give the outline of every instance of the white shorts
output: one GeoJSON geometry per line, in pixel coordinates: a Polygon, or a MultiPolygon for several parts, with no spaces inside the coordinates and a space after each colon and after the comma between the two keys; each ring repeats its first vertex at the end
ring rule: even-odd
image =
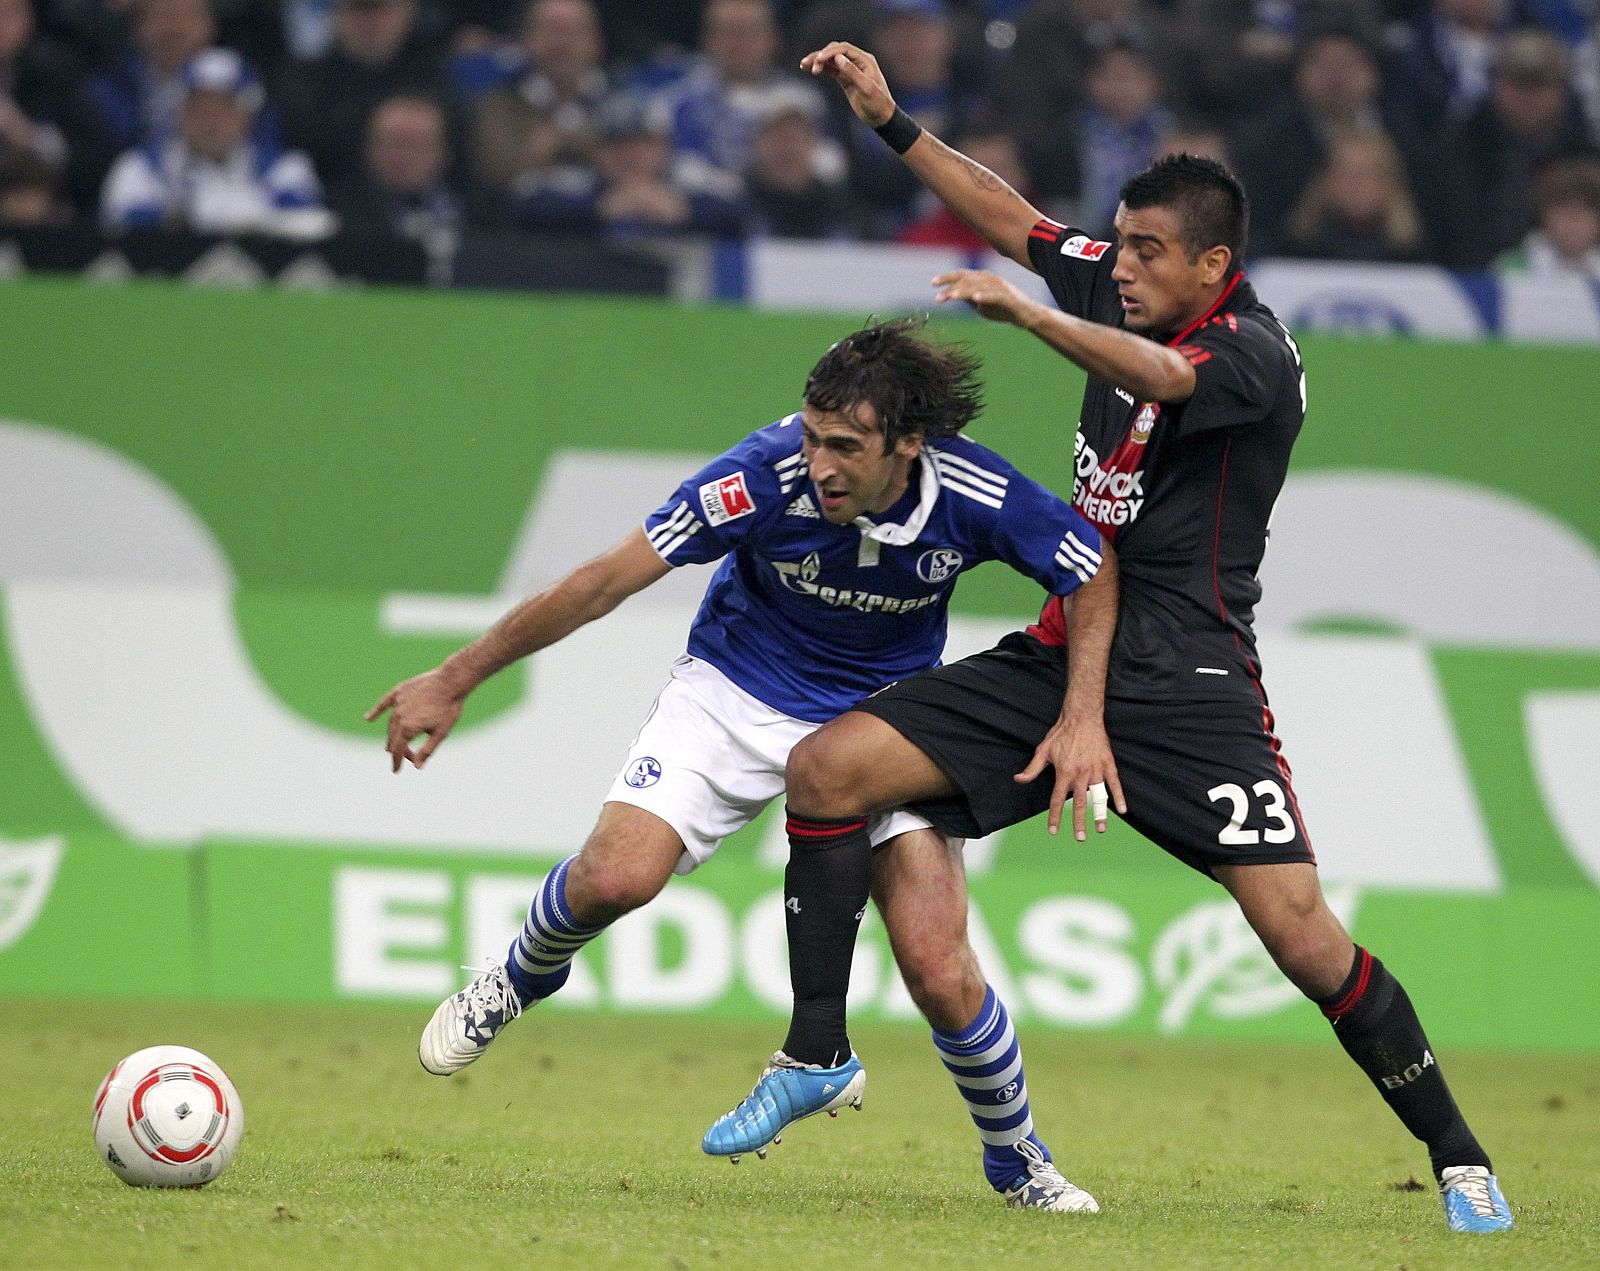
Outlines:
{"type": "MultiPolygon", "coordinates": [[[[685,655],[674,663],[670,681],[661,691],[629,750],[626,763],[610,789],[606,799],[639,807],[659,817],[675,830],[686,847],[673,872],[686,875],[710,858],[725,838],[752,822],[773,799],[783,793],[785,765],[791,748],[821,725],[787,716],[752,697],[709,663],[685,655]]],[[[874,817],[869,830],[874,846],[902,833],[931,827],[928,821],[904,810],[874,817]]]]}

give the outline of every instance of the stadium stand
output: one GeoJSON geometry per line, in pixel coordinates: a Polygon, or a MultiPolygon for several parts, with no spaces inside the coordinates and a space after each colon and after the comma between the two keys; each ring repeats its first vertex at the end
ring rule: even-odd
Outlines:
{"type": "MultiPolygon", "coordinates": [[[[746,292],[750,264],[704,241],[941,242],[927,197],[830,89],[800,74],[797,58],[824,37],[856,38],[879,53],[904,106],[939,134],[989,136],[1049,215],[1103,233],[1120,179],[1181,137],[1231,155],[1256,205],[1253,256],[1419,263],[1470,271],[1594,281],[1599,244],[1587,171],[1600,159],[1600,8],[1586,0],[888,0],[739,0],[599,7],[591,0],[288,0],[277,6],[242,0],[0,0],[0,228],[11,273],[65,262],[152,259],[148,246],[129,253],[97,228],[116,156],[183,151],[182,110],[194,60],[219,47],[238,55],[263,96],[250,128],[250,154],[306,154],[333,214],[322,222],[247,216],[249,232],[420,242],[429,282],[459,282],[457,261],[483,261],[488,241],[520,262],[511,274],[538,285],[537,260],[639,260],[640,269],[596,268],[597,283],[721,296],[746,292]],[[402,174],[407,143],[417,149],[415,173],[402,174]]],[[[175,198],[139,233],[195,236],[220,224],[175,198]]],[[[368,270],[345,248],[333,253],[358,276],[393,278],[399,247],[368,270]]],[[[223,161],[195,155],[195,172],[223,161]]]]}

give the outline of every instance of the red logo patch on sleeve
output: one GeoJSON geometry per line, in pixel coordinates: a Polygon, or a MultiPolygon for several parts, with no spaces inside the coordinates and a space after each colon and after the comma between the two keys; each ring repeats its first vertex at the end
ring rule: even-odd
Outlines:
{"type": "Polygon", "coordinates": [[[1098,260],[1110,246],[1110,242],[1090,240],[1086,235],[1075,235],[1062,242],[1060,249],[1061,254],[1091,261],[1098,260]]]}
{"type": "Polygon", "coordinates": [[[744,472],[739,472],[701,486],[698,491],[699,499],[707,524],[717,526],[755,512],[755,505],[747,487],[746,478],[744,472]]]}

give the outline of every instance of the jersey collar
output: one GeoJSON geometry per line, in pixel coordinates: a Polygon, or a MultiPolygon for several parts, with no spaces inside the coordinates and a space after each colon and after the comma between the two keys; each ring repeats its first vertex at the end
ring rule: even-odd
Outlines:
{"type": "Polygon", "coordinates": [[[1224,305],[1245,280],[1245,271],[1241,268],[1235,274],[1210,307],[1201,315],[1166,342],[1169,347],[1175,347],[1181,343],[1196,330],[1212,318],[1224,305]]]}
{"type": "Polygon", "coordinates": [[[913,542],[919,537],[931,514],[938,497],[940,487],[937,471],[925,445],[923,455],[919,457],[920,474],[919,495],[917,505],[905,522],[878,524],[865,515],[856,517],[853,523],[861,529],[863,536],[890,546],[904,546],[913,542]]]}

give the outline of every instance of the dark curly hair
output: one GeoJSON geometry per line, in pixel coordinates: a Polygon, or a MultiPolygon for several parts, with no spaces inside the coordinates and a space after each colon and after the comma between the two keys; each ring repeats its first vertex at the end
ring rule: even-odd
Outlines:
{"type": "Polygon", "coordinates": [[[836,342],[809,373],[804,392],[804,403],[818,410],[848,412],[865,403],[874,406],[888,453],[902,437],[944,438],[956,435],[982,411],[983,401],[979,359],[964,346],[938,342],[923,336],[924,318],[906,317],[871,325],[836,342]]]}

